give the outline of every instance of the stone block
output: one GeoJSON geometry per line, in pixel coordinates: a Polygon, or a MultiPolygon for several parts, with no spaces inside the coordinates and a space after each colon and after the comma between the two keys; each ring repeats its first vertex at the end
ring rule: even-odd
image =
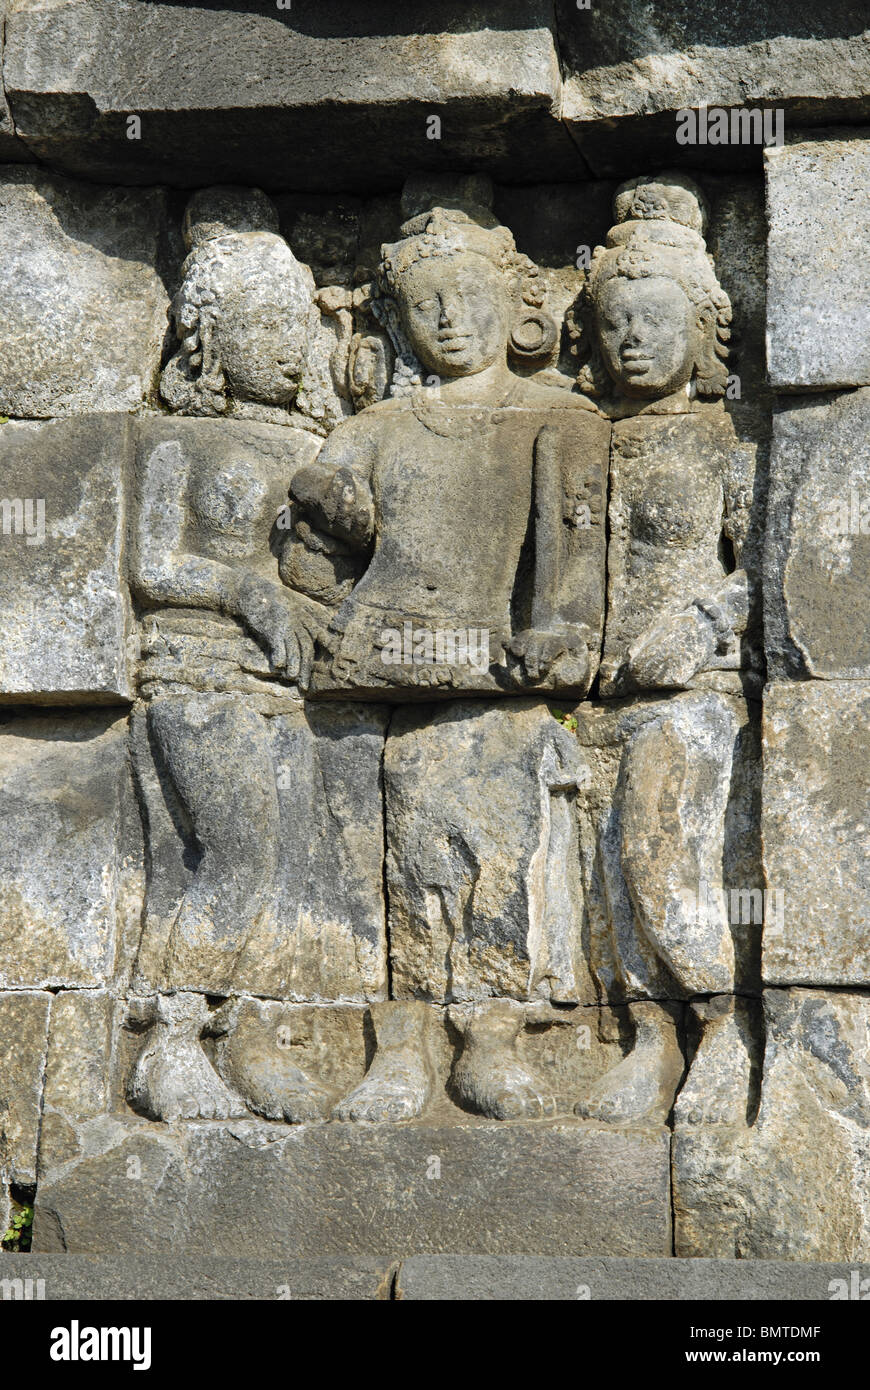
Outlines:
{"type": "Polygon", "coordinates": [[[864,11],[851,0],[835,0],[822,11],[810,0],[781,0],[761,6],[741,0],[726,9],[714,3],[674,0],[651,11],[645,0],[624,0],[578,9],[575,0],[557,0],[556,29],[564,76],[563,117],[595,175],[628,174],[645,165],[704,164],[708,167],[733,168],[758,166],[759,144],[677,145],[675,113],[684,108],[783,109],[787,125],[812,125],[844,119],[857,122],[867,119],[870,64],[870,41],[864,11]]]}
{"type": "Polygon", "coordinates": [[[94,412],[129,411],[156,400],[156,380],[167,324],[168,296],[158,268],[166,226],[167,206],[165,189],[99,188],[69,181],[36,168],[15,165],[0,169],[0,251],[5,271],[0,289],[0,413],[26,418],[46,418],[94,412]]]}
{"type": "Polygon", "coordinates": [[[2,1296],[16,1300],[28,1298],[26,1281],[32,1280],[30,1298],[40,1297],[47,1301],[216,1301],[325,1301],[389,1301],[395,1266],[389,1259],[358,1256],[293,1259],[215,1259],[210,1256],[155,1256],[142,1253],[124,1256],[41,1255],[36,1263],[29,1255],[0,1254],[0,1280],[8,1280],[2,1296]]]}
{"type": "Polygon", "coordinates": [[[870,687],[862,681],[776,683],[768,687],[764,704],[762,838],[769,921],[764,930],[763,973],[766,984],[870,985],[870,841],[867,824],[867,790],[870,785],[870,687]]]}
{"type": "Polygon", "coordinates": [[[495,1122],[438,1127],[414,1123],[393,1126],[340,1124],[297,1126],[287,1132],[261,1121],[166,1126],[105,1118],[83,1126],[83,1157],[42,1179],[37,1199],[34,1251],[133,1254],[146,1247],[155,1253],[302,1257],[355,1254],[396,1257],[417,1253],[518,1253],[667,1255],[670,1251],[669,1134],[655,1128],[632,1133],[573,1123],[502,1124],[495,1122]],[[95,1203],[102,1217],[95,1229],[95,1203]]]}
{"type": "MultiPolygon", "coordinates": [[[[14,126],[2,82],[2,59],[4,43],[4,33],[0,32],[0,161],[26,159],[28,156],[26,150],[15,135],[14,126]]],[[[11,4],[11,0],[0,0],[0,31],[5,29],[5,23],[11,4]]]]}
{"type": "Polygon", "coordinates": [[[551,177],[572,177],[583,165],[559,118],[560,73],[547,3],[478,5],[472,21],[460,0],[437,8],[414,4],[400,15],[384,0],[362,10],[344,0],[330,0],[313,11],[269,6],[204,8],[129,0],[24,0],[8,19],[5,85],[19,132],[34,154],[66,172],[150,184],[254,183],[273,189],[368,189],[399,184],[409,170],[471,165],[527,181],[548,167],[551,177]],[[128,115],[142,119],[138,137],[128,140],[128,115]],[[441,119],[440,139],[427,134],[430,114],[441,119]],[[257,74],[255,81],[239,83],[239,73],[257,74]]]}
{"type": "MultiPolygon", "coordinates": [[[[834,1281],[841,1281],[848,1291],[868,1275],[868,1267],[819,1262],[805,1263],[777,1260],[678,1259],[591,1257],[419,1255],[401,1261],[396,1282],[396,1299],[412,1301],[587,1301],[721,1301],[815,1301],[831,1299],[834,1281]]],[[[52,1268],[45,1256],[41,1264],[52,1268]]]]}
{"type": "MultiPolygon", "coordinates": [[[[750,464],[743,458],[729,417],[713,409],[692,414],[642,415],[614,423],[611,446],[608,566],[608,603],[600,688],[603,697],[628,693],[639,684],[632,662],[634,646],[655,623],[683,610],[703,588],[724,588],[729,577],[715,550],[720,540],[717,524],[727,505],[733,509],[742,484],[749,482],[750,464]]],[[[710,670],[739,667],[739,640],[732,636],[727,650],[717,650],[707,665],[710,670]]],[[[689,684],[685,681],[669,680],[667,685],[689,684]]]]}
{"type": "Polygon", "coordinates": [[[73,716],[7,717],[0,725],[0,988],[98,987],[112,979],[117,939],[141,911],[141,847],[137,847],[137,827],[126,767],[126,720],[110,714],[85,714],[73,716]]]}
{"type": "Polygon", "coordinates": [[[596,997],[582,949],[582,902],[575,811],[577,787],[583,784],[584,765],[576,742],[541,702],[465,702],[397,712],[390,727],[385,756],[388,897],[393,987],[398,997],[424,997],[444,1002],[480,999],[493,994],[593,1003],[596,997]]]}
{"type": "MultiPolygon", "coordinates": [[[[766,153],[769,238],[768,299],[768,368],[772,385],[781,389],[831,388],[870,383],[870,325],[867,320],[864,257],[865,232],[870,212],[870,141],[859,133],[841,130],[804,138],[795,134],[786,145],[766,153]]],[[[863,51],[870,53],[870,33],[862,41],[863,51]]]]}
{"type": "MultiPolygon", "coordinates": [[[[262,722],[277,800],[279,853],[269,900],[250,927],[233,969],[233,990],[292,1000],[360,1000],[384,998],[387,977],[383,869],[383,819],[380,780],[387,711],[382,706],[300,704],[262,722]]],[[[187,956],[173,925],[192,875],[191,842],[173,816],[166,769],[155,761],[145,721],[134,721],[133,745],[140,797],[147,822],[152,879],[134,978],[139,990],[159,987],[168,970],[175,987],[202,988],[198,961],[187,956]]],[[[233,753],[224,747],[218,757],[233,753]]]]}
{"type": "Polygon", "coordinates": [[[696,690],[616,701],[587,701],[572,710],[587,774],[578,804],[584,903],[584,942],[592,972],[602,996],[610,1000],[682,997],[724,989],[757,990],[759,981],[762,875],[758,830],[760,770],[757,706],[713,689],[696,690]]]}
{"type": "Polygon", "coordinates": [[[677,1127],[674,1142],[675,1254],[685,1257],[708,1256],[743,1259],[835,1260],[866,1261],[870,1252],[870,1094],[867,1077],[870,1042],[870,999],[854,994],[793,989],[764,992],[766,1039],[760,1107],[753,1123],[677,1127]]]}
{"type": "Polygon", "coordinates": [[[110,1075],[113,1053],[113,1021],[116,1005],[106,990],[64,990],[54,995],[46,1063],[39,1151],[40,1170],[58,1167],[78,1154],[77,1126],[105,1112],[110,1106],[110,1075]]]}
{"type": "Polygon", "coordinates": [[[124,416],[110,415],[40,423],[8,423],[0,425],[0,506],[2,510],[0,612],[3,640],[0,652],[0,703],[77,704],[117,703],[131,697],[126,646],[129,606],[123,572],[124,523],[123,472],[128,426],[124,416]]]}
{"type": "Polygon", "coordinates": [[[866,441],[870,422],[870,388],[838,394],[806,397],[799,402],[784,403],[775,416],[767,531],[764,555],[765,637],[769,679],[810,676],[825,679],[870,679],[870,634],[864,617],[870,600],[870,450],[866,441]]]}
{"type": "Polygon", "coordinates": [[[48,993],[0,991],[0,1174],[9,1183],[24,1186],[34,1185],[36,1179],[36,1161],[51,998],[48,993]]]}

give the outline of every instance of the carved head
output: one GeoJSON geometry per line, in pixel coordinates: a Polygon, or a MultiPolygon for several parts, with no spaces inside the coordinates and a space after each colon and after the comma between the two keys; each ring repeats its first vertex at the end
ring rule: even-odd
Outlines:
{"type": "Polygon", "coordinates": [[[373,301],[373,309],[389,331],[398,355],[392,394],[400,394],[428,373],[447,378],[472,375],[506,358],[509,348],[518,355],[530,357],[541,351],[545,339],[548,351],[555,341],[555,325],[539,310],[544,298],[538,271],[531,261],[518,253],[511,233],[483,207],[467,211],[435,207],[403,224],[399,242],[383,245],[379,272],[380,296],[373,301]]]}
{"type": "Polygon", "coordinates": [[[217,415],[225,413],[233,403],[272,408],[289,406],[297,393],[305,367],[307,342],[317,328],[318,316],[313,300],[314,283],[310,271],[299,263],[278,231],[277,212],[269,199],[258,190],[212,188],[193,195],[185,214],[184,235],[190,253],[184,263],[182,284],[171,310],[180,349],[162,374],[161,394],[171,407],[188,414],[217,415]]]}
{"type": "Polygon", "coordinates": [[[577,378],[581,389],[592,395],[609,394],[615,386],[623,396],[655,400],[687,388],[705,396],[723,395],[727,384],[726,356],[731,316],[730,300],[718,282],[701,233],[707,222],[703,194],[692,181],[680,175],[665,175],[656,180],[636,179],[618,189],[613,204],[618,221],[608,234],[606,247],[596,247],[581,300],[580,315],[584,322],[587,362],[577,378]]]}

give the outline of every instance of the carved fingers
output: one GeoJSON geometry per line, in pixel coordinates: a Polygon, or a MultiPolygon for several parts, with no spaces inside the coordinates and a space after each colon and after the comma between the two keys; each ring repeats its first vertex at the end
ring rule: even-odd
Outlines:
{"type": "Polygon", "coordinates": [[[642,688],[684,688],[696,673],[707,666],[716,652],[717,640],[714,625],[702,610],[692,607],[682,612],[669,615],[653,624],[629,649],[628,670],[635,683],[642,688]]]}
{"type": "Polygon", "coordinates": [[[527,629],[512,637],[507,650],[521,662],[527,681],[531,684],[542,683],[548,676],[558,661],[562,667],[570,664],[570,672],[560,669],[560,679],[565,683],[582,685],[588,675],[589,661],[586,645],[581,634],[572,630],[548,631],[537,629],[527,629]]]}

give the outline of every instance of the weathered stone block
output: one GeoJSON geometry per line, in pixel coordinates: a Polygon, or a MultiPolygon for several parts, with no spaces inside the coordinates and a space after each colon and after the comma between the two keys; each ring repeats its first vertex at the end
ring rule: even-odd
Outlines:
{"type": "Polygon", "coordinates": [[[137,850],[125,757],[125,720],[108,714],[68,717],[11,717],[0,725],[0,988],[94,987],[105,984],[112,977],[117,937],[130,916],[135,921],[141,908],[141,848],[137,850]]]}
{"type": "Polygon", "coordinates": [[[674,1144],[675,1251],[677,1255],[806,1260],[867,1260],[870,1249],[870,1095],[867,1064],[870,1053],[870,1000],[862,995],[803,990],[767,990],[764,996],[766,1039],[760,1109],[753,1124],[677,1126],[674,1144]]]}
{"type": "Polygon", "coordinates": [[[73,704],[116,703],[131,696],[126,651],[128,604],[122,570],[124,536],[123,473],[128,424],[122,415],[42,423],[7,423],[0,426],[0,505],[2,509],[0,611],[3,640],[0,650],[0,703],[73,704]]]}
{"type": "Polygon", "coordinates": [[[836,0],[822,11],[810,0],[781,0],[758,7],[752,0],[739,0],[731,7],[691,0],[672,0],[651,10],[645,0],[624,0],[578,9],[575,0],[557,0],[556,25],[564,82],[563,117],[596,175],[630,171],[645,164],[704,163],[709,167],[750,167],[758,161],[758,143],[677,144],[675,113],[684,108],[782,109],[789,124],[809,125],[838,119],[867,120],[870,55],[865,13],[851,0],[836,0]]]}
{"type": "MultiPolygon", "coordinates": [[[[756,1260],[593,1257],[579,1258],[507,1255],[420,1255],[401,1261],[396,1280],[396,1299],[412,1301],[540,1301],[615,1300],[660,1302],[664,1300],[814,1301],[831,1299],[834,1279],[848,1290],[861,1285],[870,1269],[843,1264],[756,1260]]],[[[52,1271],[54,1262],[44,1256],[40,1266],[52,1271]]]]}
{"type": "Polygon", "coordinates": [[[272,188],[364,188],[397,185],[411,167],[437,168],[490,163],[514,180],[551,168],[553,177],[571,177],[582,163],[559,118],[560,77],[548,6],[541,0],[479,5],[470,24],[466,6],[457,0],[434,10],[418,3],[397,17],[394,6],[381,0],[362,11],[342,0],[331,0],[312,11],[258,6],[209,9],[129,0],[26,0],[9,16],[5,82],[18,130],[34,153],[69,172],[150,183],[256,183],[272,188]],[[139,138],[128,140],[127,114],[141,115],[139,138]],[[427,136],[429,114],[441,117],[440,139],[427,136]],[[255,82],[239,84],[239,72],[258,74],[255,82]]]}
{"type": "Polygon", "coordinates": [[[577,1122],[513,1125],[485,1122],[435,1128],[426,1124],[296,1126],[288,1133],[263,1122],[161,1126],[105,1118],[84,1126],[83,1158],[43,1179],[38,1195],[33,1249],[41,1253],[94,1251],[95,1241],[112,1253],[170,1250],[175,1254],[322,1256],[366,1251],[376,1256],[418,1253],[528,1253],[665,1255],[670,1252],[668,1131],[612,1132],[577,1122]],[[96,1201],[103,1218],[95,1231],[93,1214],[96,1201]]]}
{"type": "Polygon", "coordinates": [[[757,710],[745,701],[714,690],[698,690],[620,701],[584,702],[573,710],[588,776],[578,802],[585,919],[584,938],[591,969],[603,997],[613,1001],[649,997],[669,998],[733,989],[758,989],[762,874],[757,826],[760,798],[760,777],[757,710]]]}
{"type": "Polygon", "coordinates": [[[27,1298],[27,1281],[31,1281],[31,1297],[41,1297],[48,1301],[154,1300],[159,1301],[321,1301],[326,1300],[389,1301],[396,1263],[387,1257],[313,1257],[305,1260],[240,1258],[217,1260],[210,1256],[137,1255],[41,1255],[36,1263],[29,1255],[0,1255],[0,1275],[11,1282],[10,1298],[27,1298]],[[20,1294],[14,1281],[21,1283],[20,1294]]]}
{"type": "Polygon", "coordinates": [[[0,1175],[10,1183],[29,1186],[36,1182],[37,1150],[51,998],[50,994],[33,992],[11,993],[0,991],[0,1175]]]}
{"type": "Polygon", "coordinates": [[[582,898],[574,807],[585,769],[576,742],[541,702],[467,702],[397,712],[390,727],[385,756],[388,885],[393,986],[398,997],[423,997],[442,1001],[479,999],[491,994],[595,1002],[595,994],[582,951],[582,898]]]}
{"type": "MultiPolygon", "coordinates": [[[[387,973],[383,889],[383,815],[379,777],[388,712],[381,706],[299,705],[262,723],[271,763],[268,774],[277,797],[277,867],[267,901],[260,912],[249,902],[250,918],[238,937],[244,941],[234,967],[232,989],[277,998],[305,1000],[374,999],[385,997],[387,973]]],[[[144,990],[171,982],[174,987],[204,988],[205,980],[197,972],[204,962],[189,952],[173,926],[192,876],[191,842],[172,815],[173,793],[164,767],[155,762],[145,720],[136,718],[133,744],[140,795],[147,820],[152,879],[135,974],[137,987],[144,990]]],[[[190,765],[190,777],[204,777],[208,766],[190,765]]],[[[234,755],[230,747],[217,751],[220,758],[234,755]]],[[[235,866],[228,862],[221,871],[232,875],[235,866]]],[[[165,715],[172,700],[159,701],[165,715]]],[[[260,823],[248,828],[256,837],[260,823]]],[[[248,814],[240,801],[239,816],[248,814]]]]}
{"type": "Polygon", "coordinates": [[[870,423],[870,388],[831,396],[813,396],[783,407],[775,414],[767,534],[764,557],[765,633],[769,679],[807,675],[827,679],[870,679],[870,632],[864,618],[870,601],[870,451],[867,440],[870,423]]]}
{"type": "Polygon", "coordinates": [[[157,267],[167,218],[165,190],[105,189],[71,182],[31,167],[10,166],[0,170],[0,255],[5,269],[0,292],[0,412],[12,416],[44,418],[92,412],[133,410],[154,399],[169,300],[157,267]]]}
{"type": "MultiPolygon", "coordinates": [[[[711,601],[713,592],[727,591],[728,573],[718,553],[721,545],[721,518],[728,512],[748,510],[751,490],[742,507],[738,503],[751,479],[751,460],[743,458],[729,417],[715,408],[694,414],[643,415],[614,423],[611,447],[608,566],[608,603],[600,688],[603,696],[623,694],[645,683],[672,686],[691,683],[692,675],[680,681],[679,674],[661,681],[640,679],[635,649],[655,623],[690,607],[694,599],[711,601]]],[[[704,664],[709,669],[736,669],[740,664],[740,638],[733,634],[704,664]]]]}
{"type": "Polygon", "coordinates": [[[112,1060],[114,1000],[106,990],[60,991],[53,999],[46,1065],[39,1150],[39,1164],[41,1172],[59,1166],[79,1153],[76,1126],[105,1112],[110,1106],[110,1075],[112,1060]]]}
{"type": "Polygon", "coordinates": [[[865,237],[870,210],[870,140],[844,130],[819,138],[796,138],[794,142],[766,152],[769,229],[768,310],[768,367],[772,385],[784,388],[827,388],[870,383],[870,325],[866,314],[865,237]]]}
{"type": "MultiPolygon", "coordinates": [[[[27,151],[15,135],[14,126],[2,82],[2,66],[0,66],[0,160],[15,160],[28,158],[27,151]]],[[[5,22],[11,5],[11,0],[0,0],[0,64],[2,64],[4,41],[5,22]]]]}
{"type": "Polygon", "coordinates": [[[768,904],[776,910],[764,931],[763,976],[768,984],[867,985],[870,981],[870,856],[867,823],[867,790],[870,785],[870,687],[866,683],[826,682],[777,683],[768,687],[764,704],[762,838],[768,904]]]}

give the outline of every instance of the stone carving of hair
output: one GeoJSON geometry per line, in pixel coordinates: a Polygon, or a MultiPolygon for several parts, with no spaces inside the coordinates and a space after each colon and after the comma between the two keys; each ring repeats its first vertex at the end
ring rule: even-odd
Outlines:
{"type": "MultiPolygon", "coordinates": [[[[424,369],[413,352],[402,327],[397,298],[397,289],[402,273],[419,261],[464,252],[482,255],[505,276],[516,317],[522,317],[526,305],[526,316],[546,326],[547,315],[540,313],[545,297],[544,282],[539,270],[528,257],[518,252],[511,232],[484,207],[474,207],[467,211],[437,206],[412,218],[401,226],[399,241],[382,245],[381,257],[371,303],[372,312],[387,331],[394,346],[396,357],[390,392],[392,396],[406,395],[424,382],[424,369]]],[[[512,336],[512,345],[520,352],[520,339],[512,336]]]]}
{"type": "Polygon", "coordinates": [[[595,301],[603,285],[612,278],[635,279],[654,276],[669,279],[678,284],[694,307],[702,330],[702,345],[692,378],[698,395],[712,397],[723,395],[728,382],[727,360],[732,308],[728,295],[720,285],[702,233],[707,223],[706,199],[694,181],[680,174],[666,174],[653,179],[641,177],[619,187],[614,198],[614,213],[618,220],[607,235],[606,245],[595,248],[584,286],[569,319],[569,332],[575,342],[575,351],[586,360],[576,379],[581,390],[592,396],[606,395],[613,387],[601,357],[594,328],[595,301]]]}
{"type": "Polygon", "coordinates": [[[182,282],[169,311],[181,346],[161,374],[161,396],[173,410],[186,414],[220,416],[230,408],[228,386],[220,356],[217,334],[227,296],[247,282],[255,282],[265,274],[279,274],[286,283],[288,294],[297,296],[301,308],[314,322],[313,277],[297,260],[278,231],[278,214],[270,199],[258,189],[217,187],[199,191],[191,198],[184,217],[183,234],[189,253],[182,268],[182,282]]]}

